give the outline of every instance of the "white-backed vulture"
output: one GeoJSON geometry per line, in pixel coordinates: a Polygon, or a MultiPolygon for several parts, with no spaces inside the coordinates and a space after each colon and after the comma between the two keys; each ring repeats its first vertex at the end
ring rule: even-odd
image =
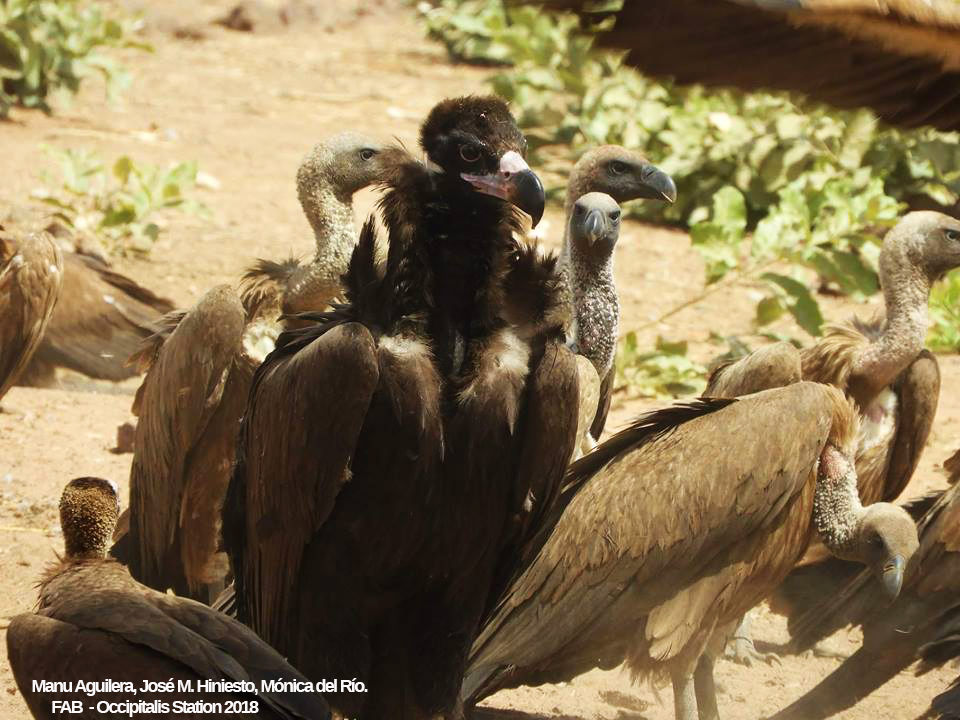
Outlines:
{"type": "MultiPolygon", "coordinates": [[[[827,326],[823,338],[798,353],[782,343],[715,370],[704,394],[713,397],[734,396],[784,384],[796,376],[798,359],[802,379],[832,384],[856,401],[862,419],[856,458],[860,497],[865,504],[896,499],[909,482],[927,440],[937,408],[940,380],[936,358],[924,348],[928,324],[928,303],[931,286],[949,270],[960,265],[960,222],[941,213],[909,212],[885,237],[878,262],[887,315],[866,323],[859,320],[827,326]]],[[[816,586],[816,571],[807,567],[801,582],[785,584],[772,600],[773,609],[788,615],[803,611],[811,599],[821,598],[824,590],[816,586]]],[[[814,565],[828,557],[823,546],[815,546],[804,560],[804,566],[814,565]]],[[[831,575],[838,564],[832,562],[823,572],[831,575]]]]}
{"type": "Polygon", "coordinates": [[[123,566],[105,556],[119,513],[119,498],[115,484],[99,478],[83,477],[68,482],[60,500],[60,515],[66,554],[49,568],[41,580],[37,613],[15,615],[6,631],[7,654],[17,685],[35,718],[46,720],[62,717],[63,712],[53,701],[82,701],[82,717],[111,717],[132,714],[121,705],[102,709],[101,703],[130,703],[135,710],[156,717],[207,718],[218,712],[212,706],[198,707],[199,703],[242,701],[244,716],[275,720],[328,720],[331,712],[319,694],[266,688],[262,683],[278,680],[306,682],[297,671],[247,627],[199,603],[157,592],[134,581],[123,566]],[[256,691],[202,692],[197,684],[203,680],[252,683],[256,691]],[[79,681],[98,684],[98,691],[91,693],[75,688],[79,681]],[[145,689],[145,681],[162,684],[159,688],[145,689]],[[179,685],[189,681],[191,692],[179,685]],[[177,710],[175,702],[190,704],[177,710]]]}
{"type": "Polygon", "coordinates": [[[286,316],[283,325],[287,327],[298,324],[293,316],[299,313],[325,310],[342,292],[341,277],[346,270],[357,238],[353,215],[352,196],[378,179],[381,144],[366,136],[352,132],[343,132],[317,144],[303,160],[297,172],[297,191],[302,209],[313,230],[315,241],[315,256],[307,263],[291,258],[279,263],[261,259],[247,270],[241,286],[241,298],[252,322],[245,339],[245,349],[259,363],[271,349],[281,329],[279,317],[286,316]]]}
{"type": "Polygon", "coordinates": [[[603,145],[582,154],[570,173],[565,200],[565,223],[560,262],[560,270],[571,307],[571,325],[567,331],[568,340],[579,355],[590,360],[589,365],[579,361],[581,389],[581,420],[586,419],[589,433],[579,432],[578,451],[586,452],[600,439],[609,410],[615,377],[614,360],[619,327],[619,302],[613,275],[613,252],[618,234],[607,234],[607,242],[600,245],[588,242],[582,232],[574,237],[572,224],[586,219],[575,217],[576,205],[581,197],[590,193],[604,193],[620,204],[637,199],[651,199],[675,202],[676,187],[672,179],[640,154],[620,146],[603,145]],[[590,372],[591,364],[597,376],[590,372]]]}
{"type": "Polygon", "coordinates": [[[951,634],[957,632],[960,604],[960,484],[945,491],[925,496],[912,503],[911,511],[921,514],[917,524],[920,547],[907,569],[901,593],[892,606],[874,591],[872,581],[861,573],[854,574],[846,584],[834,587],[792,625],[794,650],[805,650],[825,636],[847,625],[860,625],[863,630],[863,646],[807,693],[776,715],[776,720],[821,720],[851,707],[912,664],[927,644],[942,641],[940,648],[930,647],[924,651],[929,661],[942,656],[951,634]]]}
{"type": "Polygon", "coordinates": [[[423,165],[398,148],[389,152],[391,165],[380,206],[390,242],[385,263],[377,263],[376,230],[372,217],[363,228],[347,279],[347,302],[309,328],[287,332],[257,372],[243,424],[237,464],[224,505],[223,534],[235,577],[237,614],[310,677],[350,677],[365,683],[367,694],[330,693],[326,698],[344,716],[369,719],[460,718],[459,690],[469,648],[490,595],[513,572],[514,552],[550,508],[575,445],[577,386],[575,357],[563,344],[566,311],[555,261],[514,240],[521,228],[518,207],[538,222],[545,204],[542,185],[523,159],[527,142],[499,98],[472,96],[441,101],[421,126],[420,142],[429,162],[423,165]]]}
{"type": "Polygon", "coordinates": [[[54,310],[61,290],[63,265],[61,253],[52,239],[46,232],[27,236],[21,243],[15,243],[0,236],[0,401],[15,382],[29,362],[41,340],[54,310]]]}
{"type": "Polygon", "coordinates": [[[620,9],[610,10],[610,3],[593,3],[582,0],[546,0],[548,9],[578,11],[584,18],[597,19],[615,13],[617,23],[600,34],[598,42],[609,47],[627,49],[626,61],[646,74],[671,77],[680,84],[696,83],[712,86],[794,91],[841,108],[869,108],[885,122],[905,127],[929,125],[944,130],[960,130],[960,8],[949,0],[694,0],[647,0],[643,2],[623,2],[620,9]]]}
{"type": "Polygon", "coordinates": [[[908,560],[917,546],[914,523],[901,508],[883,503],[862,507],[856,492],[856,472],[852,461],[857,425],[855,410],[839,391],[826,385],[802,382],[735,400],[709,399],[652,413],[603,443],[570,468],[565,483],[573,498],[522,574],[514,582],[474,644],[463,689],[464,701],[475,702],[501,688],[565,681],[595,667],[610,668],[625,662],[633,677],[664,673],[672,678],[677,720],[716,719],[712,642],[777,585],[803,553],[816,527],[834,553],[863,563],[877,576],[887,575],[889,562],[908,560]]]}
{"type": "MultiPolygon", "coordinates": [[[[138,370],[127,362],[142,341],[153,333],[154,325],[162,315],[175,309],[173,303],[105,265],[102,260],[72,252],[63,252],[62,302],[57,303],[37,350],[18,382],[22,385],[45,386],[52,384],[57,368],[63,368],[97,379],[117,382],[138,375],[138,370]]],[[[6,241],[16,248],[17,240],[7,236],[6,241]]]]}
{"type": "Polygon", "coordinates": [[[330,299],[330,275],[347,271],[346,246],[356,244],[351,195],[380,178],[379,144],[358,134],[340,134],[317,145],[301,164],[297,178],[303,210],[315,231],[317,257],[282,283],[248,273],[241,297],[228,285],[211,288],[189,312],[170,314],[156,335],[145,343],[137,358],[147,373],[137,393],[133,411],[138,417],[130,479],[129,531],[119,539],[111,553],[127,565],[135,579],[159,590],[171,588],[178,594],[210,603],[222,588],[228,565],[218,545],[221,507],[236,452],[236,439],[257,361],[249,353],[272,343],[280,311],[308,308],[322,311],[330,299]],[[252,349],[249,341],[252,334],[258,338],[252,349]]]}

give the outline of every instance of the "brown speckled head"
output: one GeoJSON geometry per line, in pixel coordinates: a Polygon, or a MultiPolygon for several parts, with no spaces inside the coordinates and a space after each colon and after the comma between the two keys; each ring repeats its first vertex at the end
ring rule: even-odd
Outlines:
{"type": "Polygon", "coordinates": [[[61,526],[64,538],[67,559],[102,558],[106,556],[119,515],[120,507],[118,490],[114,482],[94,477],[82,477],[71,480],[64,489],[59,506],[61,526]]]}
{"type": "Polygon", "coordinates": [[[910,266],[919,268],[931,283],[952,269],[960,267],[960,221],[942,213],[931,211],[915,211],[907,214],[886,235],[880,260],[881,277],[897,282],[900,277],[907,274],[910,266]]]}
{"type": "Polygon", "coordinates": [[[574,167],[569,178],[566,205],[568,211],[577,199],[590,192],[603,192],[621,203],[637,199],[655,199],[675,202],[677,191],[674,182],[670,176],[649,162],[642,154],[617,145],[604,145],[592,149],[583,154],[574,167]]]}
{"type": "Polygon", "coordinates": [[[330,193],[342,202],[349,203],[354,193],[382,179],[383,167],[381,161],[382,144],[371,138],[354,132],[345,132],[333,136],[315,146],[303,160],[297,172],[297,190],[302,205],[309,218],[311,214],[311,200],[324,193],[330,193]]]}

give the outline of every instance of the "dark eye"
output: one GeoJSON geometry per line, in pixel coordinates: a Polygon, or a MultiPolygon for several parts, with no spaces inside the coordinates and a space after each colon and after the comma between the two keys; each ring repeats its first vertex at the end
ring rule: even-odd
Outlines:
{"type": "Polygon", "coordinates": [[[609,215],[609,218],[613,221],[617,221],[620,219],[621,215],[621,211],[619,210],[614,210],[616,211],[612,211],[609,215]]]}
{"type": "Polygon", "coordinates": [[[585,210],[583,206],[576,205],[574,208],[574,212],[575,216],[579,216],[583,215],[585,210]]]}
{"type": "Polygon", "coordinates": [[[875,534],[871,537],[870,541],[873,546],[878,548],[883,547],[884,543],[882,539],[879,534],[875,534]]]}
{"type": "Polygon", "coordinates": [[[460,157],[465,161],[471,163],[478,161],[480,158],[480,151],[475,147],[468,145],[461,145],[459,148],[460,157]]]}
{"type": "Polygon", "coordinates": [[[377,153],[375,149],[365,148],[359,151],[359,156],[362,161],[368,161],[374,157],[377,153]]]}
{"type": "Polygon", "coordinates": [[[627,164],[621,161],[612,161],[609,166],[612,173],[617,175],[626,173],[628,169],[627,164]]]}
{"type": "Polygon", "coordinates": [[[947,229],[945,232],[945,236],[948,240],[953,241],[960,239],[960,233],[956,230],[951,229],[947,229]]]}

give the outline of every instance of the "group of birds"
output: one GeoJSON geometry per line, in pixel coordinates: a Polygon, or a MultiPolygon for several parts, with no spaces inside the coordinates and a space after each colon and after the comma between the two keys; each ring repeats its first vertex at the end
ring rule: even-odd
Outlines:
{"type": "MultiPolygon", "coordinates": [[[[826,717],[854,702],[919,657],[922,669],[943,663],[960,652],[956,487],[900,506],[892,503],[906,487],[929,435],[940,389],[936,359],[924,349],[930,286],[960,262],[960,222],[937,212],[910,212],[886,236],[879,262],[887,314],[875,322],[836,325],[804,351],[780,342],[716,369],[703,398],[650,413],[601,443],[611,398],[619,309],[612,265],[624,201],[676,199],[674,180],[634,151],[609,145],[586,152],[570,174],[561,254],[544,253],[527,236],[544,212],[544,188],[525,160],[527,143],[505,103],[494,97],[470,96],[440,101],[421,125],[423,159],[355,133],[339,134],[313,149],[296,175],[299,199],[317,240],[313,261],[258,261],[237,284],[213,287],[190,310],[163,315],[135,356],[144,377],[133,404],[138,419],[128,510],[121,515],[116,485],[93,477],[69,482],[60,503],[66,555],[42,579],[38,612],[13,618],[7,634],[9,658],[19,687],[35,717],[48,719],[62,691],[32,681],[234,680],[351,680],[312,694],[272,688],[259,693],[258,718],[457,719],[498,689],[567,680],[590,669],[625,664],[634,677],[666,677],[672,682],[677,720],[718,719],[713,663],[732,636],[746,637],[746,614],[764,599],[789,616],[794,652],[851,623],[864,626],[864,647],[778,718],[826,717]],[[382,188],[379,212],[355,232],[351,196],[370,184],[382,188]]],[[[73,268],[50,238],[38,234],[7,247],[0,279],[0,306],[19,321],[3,325],[0,392],[28,365],[49,332],[73,268]]],[[[941,718],[960,718],[960,693],[955,685],[931,705],[941,718]]],[[[204,697],[254,699],[239,689],[204,697]]]]}

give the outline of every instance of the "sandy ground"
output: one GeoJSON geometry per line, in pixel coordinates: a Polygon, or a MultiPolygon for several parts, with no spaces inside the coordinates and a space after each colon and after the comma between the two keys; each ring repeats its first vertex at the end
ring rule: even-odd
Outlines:
{"type": "MultiPolygon", "coordinates": [[[[93,82],[53,116],[19,110],[0,129],[0,219],[22,212],[49,162],[39,146],[93,148],[109,161],[124,153],[150,163],[198,159],[201,169],[219,180],[218,190],[200,189],[196,195],[211,209],[211,219],[171,215],[149,259],[119,260],[118,269],[186,306],[214,283],[232,282],[253,258],[308,254],[312,240],[296,199],[293,180],[297,164],[313,143],[341,129],[359,129],[414,146],[418,121],[443,96],[484,90],[489,71],[450,64],[441,48],[426,41],[411,9],[394,0],[379,3],[349,0],[321,3],[320,17],[241,34],[210,23],[230,7],[224,0],[202,3],[174,0],[146,5],[146,35],[155,53],[123,52],[135,82],[117,106],[106,104],[101,87],[93,82]]],[[[131,456],[111,454],[117,425],[127,419],[136,381],[112,386],[64,378],[58,390],[14,388],[5,399],[0,428],[0,613],[5,619],[30,609],[35,600],[34,581],[61,546],[55,504],[65,480],[88,473],[113,478],[125,487],[131,456]]],[[[686,234],[631,223],[626,226],[616,256],[625,330],[635,329],[646,346],[658,336],[690,339],[692,356],[704,362],[725,349],[708,341],[710,334],[748,336],[757,291],[743,287],[717,292],[661,323],[654,322],[666,310],[703,293],[703,267],[686,234]]],[[[625,673],[595,671],[566,684],[499,693],[485,704],[501,710],[486,717],[666,720],[673,717],[671,692],[632,684],[625,673]]],[[[793,656],[778,666],[746,668],[722,661],[717,667],[722,716],[746,720],[765,717],[801,694],[837,665],[835,660],[793,656]]],[[[943,384],[937,423],[908,495],[945,484],[939,465],[960,442],[960,401],[955,393],[960,375],[958,356],[940,356],[943,384]]],[[[905,672],[842,717],[854,720],[895,720],[916,717],[956,672],[948,670],[917,678],[905,672]]],[[[0,718],[29,717],[5,660],[0,663],[0,718]]],[[[758,639],[776,642],[786,639],[784,621],[762,610],[754,628],[758,639]]],[[[613,429],[656,402],[617,398],[610,425],[613,429]]],[[[824,307],[830,319],[873,310],[827,299],[824,307]]],[[[556,244],[561,224],[557,208],[547,213],[548,244],[556,244]]],[[[857,635],[840,633],[829,641],[833,648],[849,652],[856,647],[857,635]]],[[[358,214],[369,210],[374,197],[368,192],[358,198],[358,214]]]]}

